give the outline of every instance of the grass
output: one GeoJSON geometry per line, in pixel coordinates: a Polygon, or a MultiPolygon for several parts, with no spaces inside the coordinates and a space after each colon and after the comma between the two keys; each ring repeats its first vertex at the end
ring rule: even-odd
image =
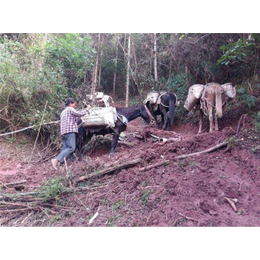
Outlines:
{"type": "Polygon", "coordinates": [[[149,196],[152,191],[148,189],[144,189],[146,190],[143,190],[141,198],[141,201],[144,206],[146,206],[147,202],[148,202],[149,196]]]}

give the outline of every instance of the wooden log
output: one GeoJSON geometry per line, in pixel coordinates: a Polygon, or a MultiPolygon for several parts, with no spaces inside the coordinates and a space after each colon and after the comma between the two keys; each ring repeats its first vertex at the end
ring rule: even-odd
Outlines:
{"type": "Polygon", "coordinates": [[[163,161],[158,163],[156,163],[152,165],[147,166],[139,169],[139,171],[143,172],[142,171],[150,170],[150,169],[158,167],[162,165],[166,165],[170,163],[172,161],[166,160],[163,161]]]}
{"type": "Polygon", "coordinates": [[[225,141],[219,144],[215,145],[215,146],[205,150],[199,152],[188,154],[178,156],[173,159],[181,159],[186,158],[192,156],[198,156],[202,154],[211,152],[228,144],[228,140],[225,140],[225,141]]]}
{"type": "MultiPolygon", "coordinates": [[[[228,144],[228,140],[227,140],[223,142],[203,151],[198,152],[194,153],[181,155],[173,158],[173,160],[179,159],[183,159],[192,156],[198,156],[202,154],[211,152],[228,144]]],[[[167,165],[173,161],[165,160],[164,161],[147,166],[139,169],[139,171],[143,171],[150,170],[150,169],[158,167],[162,165],[167,165]]]]}
{"type": "Polygon", "coordinates": [[[106,174],[114,172],[118,170],[121,170],[127,168],[132,167],[139,163],[141,160],[141,158],[138,158],[131,161],[121,164],[101,170],[98,170],[87,175],[83,176],[79,178],[75,181],[77,183],[81,181],[83,181],[91,178],[98,177],[99,177],[106,174]]]}

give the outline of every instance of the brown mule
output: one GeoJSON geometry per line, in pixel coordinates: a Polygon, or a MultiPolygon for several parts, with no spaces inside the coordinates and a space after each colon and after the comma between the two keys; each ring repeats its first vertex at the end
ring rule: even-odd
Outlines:
{"type": "Polygon", "coordinates": [[[218,118],[222,118],[223,114],[222,107],[225,102],[226,94],[225,96],[224,89],[220,84],[216,83],[208,83],[205,88],[201,97],[200,117],[199,128],[199,132],[197,133],[201,133],[202,129],[202,125],[203,111],[206,116],[209,116],[210,126],[210,132],[214,132],[214,114],[215,116],[215,130],[219,131],[218,124],[218,118]]]}

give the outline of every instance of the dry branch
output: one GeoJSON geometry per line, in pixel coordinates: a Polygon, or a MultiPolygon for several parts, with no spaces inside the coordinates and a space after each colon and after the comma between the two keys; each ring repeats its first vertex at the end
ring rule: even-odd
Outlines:
{"type": "Polygon", "coordinates": [[[242,119],[246,118],[246,116],[248,115],[244,114],[240,117],[240,119],[238,123],[236,132],[236,136],[237,138],[239,134],[242,121],[242,119]]]}
{"type": "Polygon", "coordinates": [[[198,156],[202,154],[211,152],[228,144],[228,140],[225,140],[225,141],[219,144],[215,145],[215,146],[210,148],[203,151],[198,152],[189,154],[181,155],[174,158],[175,159],[181,159],[186,158],[192,156],[198,156]]]}
{"type": "MultiPolygon", "coordinates": [[[[203,151],[198,152],[194,153],[181,155],[173,158],[173,160],[179,159],[183,159],[194,155],[198,156],[202,154],[211,152],[228,144],[228,142],[227,140],[223,142],[210,148],[203,151]]],[[[164,161],[147,166],[139,169],[139,171],[143,171],[150,170],[150,169],[158,167],[162,165],[167,165],[172,162],[168,160],[164,160],[164,161]]]]}
{"type": "MultiPolygon", "coordinates": [[[[2,134],[0,134],[0,137],[3,136],[12,134],[16,133],[30,129],[36,128],[35,127],[35,125],[31,126],[21,129],[15,131],[2,134]]],[[[60,122],[60,120],[56,121],[53,121],[46,123],[41,124],[43,125],[56,124],[60,122]]]]}
{"type": "Polygon", "coordinates": [[[226,197],[225,198],[227,201],[231,206],[234,211],[237,212],[237,209],[234,202],[230,199],[226,197]]]}
{"type": "Polygon", "coordinates": [[[99,177],[105,174],[111,173],[115,171],[127,168],[132,167],[139,163],[141,160],[141,158],[139,158],[122,164],[120,164],[116,166],[101,170],[98,170],[87,175],[81,177],[76,180],[76,183],[95,177],[99,177]]]}
{"type": "Polygon", "coordinates": [[[166,160],[163,161],[152,165],[150,165],[139,169],[139,171],[143,171],[150,170],[150,169],[158,167],[162,165],[166,165],[170,163],[172,161],[166,160]]]}
{"type": "Polygon", "coordinates": [[[22,181],[11,183],[2,183],[1,181],[2,185],[1,183],[0,188],[2,186],[3,187],[10,188],[10,187],[18,185],[23,184],[27,182],[26,180],[22,180],[22,181]]]}

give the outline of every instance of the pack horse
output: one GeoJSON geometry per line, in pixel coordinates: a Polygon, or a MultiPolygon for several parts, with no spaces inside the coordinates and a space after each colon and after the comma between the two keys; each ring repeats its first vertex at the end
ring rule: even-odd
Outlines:
{"type": "Polygon", "coordinates": [[[160,92],[154,91],[149,93],[143,103],[146,105],[155,121],[156,125],[156,128],[159,128],[158,119],[157,121],[157,116],[160,115],[162,119],[162,129],[164,130],[167,129],[168,131],[170,126],[173,126],[174,120],[175,107],[178,103],[176,94],[169,92],[160,92]],[[169,116],[168,114],[169,111],[169,116]]]}
{"type": "Polygon", "coordinates": [[[218,123],[218,118],[222,118],[223,114],[223,107],[228,101],[236,96],[236,85],[234,88],[231,83],[226,83],[222,85],[213,82],[205,85],[198,84],[194,85],[189,88],[188,95],[186,100],[184,106],[189,111],[198,109],[200,112],[199,130],[198,133],[202,133],[202,126],[203,114],[209,117],[210,125],[210,132],[214,132],[214,129],[218,131],[219,130],[218,123]],[[214,123],[215,120],[215,125],[214,123]]]}
{"type": "Polygon", "coordinates": [[[97,135],[104,135],[112,133],[113,137],[111,145],[110,155],[113,155],[119,139],[120,133],[127,129],[127,123],[139,117],[143,118],[148,125],[150,122],[150,117],[146,109],[143,104],[132,107],[122,108],[108,107],[110,108],[99,108],[100,111],[96,110],[91,112],[89,116],[82,117],[81,120],[78,134],[77,139],[77,148],[81,155],[81,151],[84,143],[90,140],[94,134],[97,135]],[[108,110],[107,112],[104,110],[108,110]]]}

